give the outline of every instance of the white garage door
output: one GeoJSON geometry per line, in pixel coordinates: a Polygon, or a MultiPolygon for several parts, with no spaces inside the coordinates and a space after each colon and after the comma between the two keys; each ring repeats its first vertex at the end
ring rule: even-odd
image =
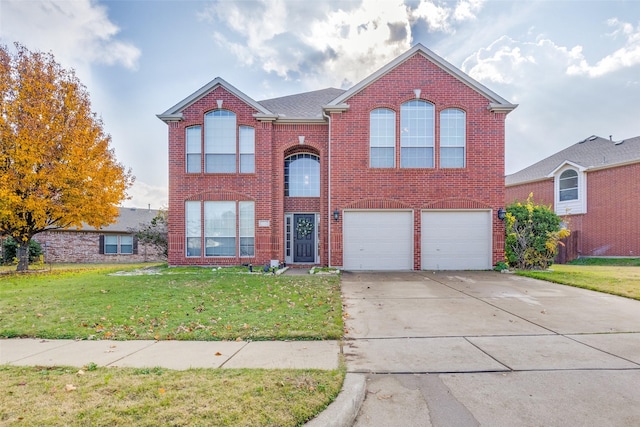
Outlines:
{"type": "Polygon", "coordinates": [[[421,264],[423,270],[482,270],[491,268],[492,234],[491,211],[423,211],[421,217],[421,264]]]}
{"type": "Polygon", "coordinates": [[[344,251],[343,268],[347,270],[413,270],[413,212],[409,211],[344,211],[343,243],[344,251]]]}

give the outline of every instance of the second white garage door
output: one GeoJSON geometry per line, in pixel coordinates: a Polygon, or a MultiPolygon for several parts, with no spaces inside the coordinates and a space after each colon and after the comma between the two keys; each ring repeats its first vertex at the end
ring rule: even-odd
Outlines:
{"type": "Polygon", "coordinates": [[[379,211],[345,211],[343,215],[343,244],[344,250],[343,257],[343,269],[348,270],[413,270],[413,211],[389,211],[381,210],[379,211]]]}
{"type": "Polygon", "coordinates": [[[492,234],[491,211],[443,211],[436,210],[432,211],[423,211],[421,217],[421,265],[423,270],[482,270],[491,268],[492,234]]]}

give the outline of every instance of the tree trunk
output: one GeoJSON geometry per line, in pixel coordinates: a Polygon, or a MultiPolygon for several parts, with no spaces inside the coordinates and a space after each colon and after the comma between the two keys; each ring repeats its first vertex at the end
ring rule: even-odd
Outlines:
{"type": "Polygon", "coordinates": [[[27,242],[21,240],[18,245],[17,252],[18,263],[17,267],[17,271],[27,271],[29,263],[29,245],[30,241],[25,241],[27,242]]]}

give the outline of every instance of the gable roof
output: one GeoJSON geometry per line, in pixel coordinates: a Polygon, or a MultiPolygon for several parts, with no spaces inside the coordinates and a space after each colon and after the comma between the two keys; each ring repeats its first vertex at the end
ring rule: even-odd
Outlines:
{"type": "Polygon", "coordinates": [[[222,87],[250,106],[257,110],[259,115],[268,116],[273,116],[273,113],[245,94],[230,84],[220,77],[217,77],[190,95],[167,110],[163,113],[157,115],[158,118],[166,122],[174,121],[178,121],[182,119],[182,111],[206,95],[211,91],[218,87],[222,87]]]}
{"type": "Polygon", "coordinates": [[[348,90],[327,104],[328,109],[332,107],[347,106],[343,103],[348,99],[397,67],[416,54],[420,54],[434,64],[486,98],[490,101],[489,108],[493,111],[508,113],[517,107],[517,104],[512,104],[500,96],[472,78],[418,42],[409,50],[352,87],[348,90]]]}
{"type": "Polygon", "coordinates": [[[278,120],[285,119],[295,120],[296,119],[319,119],[323,120],[322,110],[322,106],[328,103],[345,92],[343,89],[331,88],[324,89],[259,101],[260,104],[270,111],[278,115],[278,120]]]}
{"type": "Polygon", "coordinates": [[[510,186],[547,179],[562,165],[569,163],[586,171],[602,169],[640,162],[640,136],[620,141],[614,141],[593,135],[555,154],[513,174],[506,176],[506,185],[510,186]]]}

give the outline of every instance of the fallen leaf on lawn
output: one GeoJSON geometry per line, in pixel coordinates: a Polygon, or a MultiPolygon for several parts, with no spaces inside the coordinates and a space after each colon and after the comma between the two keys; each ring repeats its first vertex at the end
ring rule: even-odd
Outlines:
{"type": "Polygon", "coordinates": [[[103,290],[105,289],[101,290],[101,293],[105,294],[108,293],[108,290],[103,290]]]}
{"type": "Polygon", "coordinates": [[[235,340],[238,342],[242,341],[242,339],[243,338],[239,337],[235,340]]]}
{"type": "Polygon", "coordinates": [[[43,314],[39,313],[37,313],[36,316],[39,317],[43,317],[43,314]]]}
{"type": "Polygon", "coordinates": [[[72,384],[66,384],[65,388],[66,389],[64,390],[68,392],[73,391],[77,389],[77,387],[72,384]]]}
{"type": "Polygon", "coordinates": [[[217,353],[216,351],[215,356],[222,356],[222,353],[218,352],[217,353]]]}
{"type": "Polygon", "coordinates": [[[249,326],[246,322],[243,326],[244,329],[248,329],[249,327],[249,326]]]}
{"type": "Polygon", "coordinates": [[[82,370],[79,370],[77,373],[78,376],[84,375],[86,373],[82,370]]]}
{"type": "Polygon", "coordinates": [[[165,389],[163,388],[159,388],[158,392],[160,393],[158,394],[163,394],[165,393],[165,389]]]}

